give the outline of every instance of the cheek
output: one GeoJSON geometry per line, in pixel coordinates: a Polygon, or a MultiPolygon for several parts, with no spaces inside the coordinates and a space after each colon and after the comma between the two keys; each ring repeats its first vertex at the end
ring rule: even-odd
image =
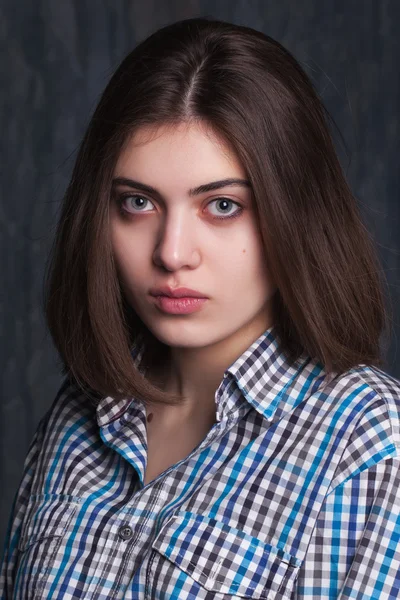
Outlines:
{"type": "Polygon", "coordinates": [[[219,256],[219,262],[221,270],[225,270],[228,275],[240,278],[238,281],[247,280],[257,277],[258,278],[263,275],[266,270],[266,265],[264,255],[264,248],[253,231],[249,236],[244,236],[235,243],[226,248],[219,256]]]}
{"type": "Polygon", "coordinates": [[[270,275],[265,255],[265,251],[262,243],[254,232],[244,240],[243,240],[232,248],[230,254],[221,264],[221,284],[230,294],[236,296],[239,289],[243,291],[248,290],[254,300],[268,296],[275,290],[275,284],[270,275]]]}
{"type": "Polygon", "coordinates": [[[143,250],[143,245],[139,245],[137,240],[125,230],[121,230],[121,228],[115,227],[111,232],[111,239],[114,259],[119,276],[122,278],[123,282],[131,284],[140,277],[141,270],[143,270],[144,264],[143,258],[146,254],[143,250]]]}

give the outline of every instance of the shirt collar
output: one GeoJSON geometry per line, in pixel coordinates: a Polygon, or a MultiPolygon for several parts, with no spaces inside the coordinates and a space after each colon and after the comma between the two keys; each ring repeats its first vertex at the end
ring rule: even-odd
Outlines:
{"type": "MultiPolygon", "coordinates": [[[[225,372],[224,379],[215,394],[217,418],[218,422],[229,413],[233,413],[243,399],[249,403],[270,422],[292,408],[305,399],[325,377],[325,373],[321,364],[312,360],[305,352],[294,362],[281,348],[275,326],[271,326],[262,334],[229,366],[225,372]],[[238,394],[223,393],[227,386],[224,382],[229,373],[242,393],[238,394]]],[[[103,426],[120,417],[125,413],[132,402],[132,398],[126,398],[117,402],[113,397],[109,396],[100,400],[97,406],[97,419],[99,426],[103,426]]],[[[143,346],[135,346],[131,352],[135,366],[139,369],[143,351],[143,346]]]]}
{"type": "MultiPolygon", "coordinates": [[[[226,370],[234,379],[241,392],[241,396],[270,422],[279,418],[313,393],[326,378],[326,374],[321,363],[312,359],[305,351],[295,360],[291,359],[287,353],[283,351],[277,333],[276,326],[271,326],[251,344],[248,349],[226,370]]],[[[225,411],[223,406],[221,410],[220,418],[225,411]]],[[[235,411],[234,406],[229,409],[235,411]]]]}

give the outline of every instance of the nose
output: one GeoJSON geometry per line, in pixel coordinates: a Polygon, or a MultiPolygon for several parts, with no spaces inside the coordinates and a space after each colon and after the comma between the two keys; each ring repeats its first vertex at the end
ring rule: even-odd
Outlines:
{"type": "Polygon", "coordinates": [[[201,257],[200,250],[196,241],[197,239],[194,221],[183,207],[175,207],[178,209],[170,212],[161,223],[153,256],[154,263],[159,266],[169,271],[175,271],[186,267],[192,269],[196,268],[200,262],[201,257]]]}

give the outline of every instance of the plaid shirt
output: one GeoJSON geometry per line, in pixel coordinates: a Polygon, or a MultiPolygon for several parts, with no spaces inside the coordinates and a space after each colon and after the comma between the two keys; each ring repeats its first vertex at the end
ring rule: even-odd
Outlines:
{"type": "Polygon", "coordinates": [[[0,589],[2,599],[138,599],[142,600],[323,599],[392,600],[400,598],[400,434],[399,430],[400,382],[378,368],[362,365],[329,379],[321,364],[304,354],[293,364],[279,348],[273,327],[267,330],[227,369],[215,395],[217,421],[207,435],[189,455],[143,486],[146,457],[146,416],[143,404],[128,398],[117,404],[111,397],[102,398],[97,407],[89,405],[80,392],[65,381],[46,415],[42,418],[28,452],[23,477],[13,505],[3,561],[0,589]]]}

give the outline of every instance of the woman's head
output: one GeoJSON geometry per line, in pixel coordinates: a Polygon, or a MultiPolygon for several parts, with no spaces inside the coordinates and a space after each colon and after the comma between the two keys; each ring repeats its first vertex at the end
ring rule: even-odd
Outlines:
{"type": "Polygon", "coordinates": [[[155,388],[134,368],[130,349],[141,340],[145,346],[143,365],[160,361],[170,345],[207,345],[251,322],[257,335],[273,323],[283,350],[295,359],[304,351],[320,360],[328,371],[342,372],[360,363],[380,364],[379,337],[385,324],[386,315],[377,258],[339,164],[327,126],[325,110],[302,68],[280,44],[254,29],[206,19],[190,19],[162,28],[140,44],[125,58],[107,85],[83,140],[64,201],[47,280],[46,311],[49,327],[63,362],[64,371],[83,388],[87,387],[104,395],[133,396],[166,402],[169,398],[155,388]],[[164,285],[192,287],[210,297],[199,312],[186,316],[166,315],[158,311],[147,294],[152,286],[164,285]],[[249,184],[190,195],[189,189],[227,177],[245,179],[249,184]],[[220,213],[234,214],[236,207],[224,198],[245,208],[237,219],[212,220],[220,213]],[[121,183],[122,178],[134,180],[158,190],[160,195],[121,183]],[[122,207],[135,217],[119,212],[118,199],[124,194],[122,207]]]}
{"type": "Polygon", "coordinates": [[[272,325],[272,298],[276,289],[268,273],[250,185],[245,170],[228,144],[222,140],[202,121],[174,125],[142,128],[127,143],[119,156],[113,178],[113,199],[110,209],[111,237],[114,257],[125,297],[131,307],[157,339],[169,346],[195,350],[197,365],[206,355],[208,364],[214,355],[234,356],[236,348],[245,348],[272,325]],[[207,298],[196,312],[189,314],[171,314],[150,292],[166,285],[173,289],[184,287],[194,290],[207,298]]]}

